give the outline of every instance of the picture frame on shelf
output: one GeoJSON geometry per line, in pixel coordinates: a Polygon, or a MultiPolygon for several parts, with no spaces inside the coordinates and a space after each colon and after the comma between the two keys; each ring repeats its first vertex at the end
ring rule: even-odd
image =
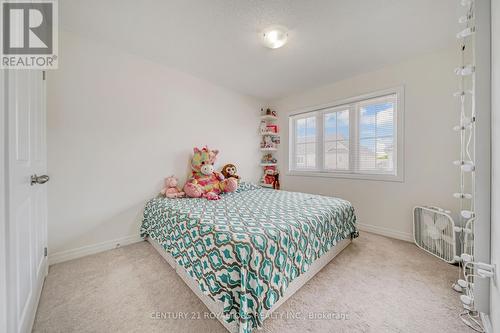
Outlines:
{"type": "Polygon", "coordinates": [[[274,124],[267,124],[266,128],[267,132],[274,133],[278,133],[278,125],[274,124]]]}

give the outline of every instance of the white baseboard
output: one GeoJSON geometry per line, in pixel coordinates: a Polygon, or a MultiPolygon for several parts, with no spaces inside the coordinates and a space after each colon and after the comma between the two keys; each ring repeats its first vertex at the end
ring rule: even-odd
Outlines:
{"type": "Polygon", "coordinates": [[[413,237],[411,233],[407,233],[386,228],[378,226],[371,225],[359,223],[357,223],[359,230],[364,231],[370,232],[376,234],[405,241],[412,242],[413,242],[413,237]]]}
{"type": "Polygon", "coordinates": [[[49,251],[48,261],[49,259],[49,265],[51,265],[78,258],[97,253],[112,249],[131,244],[145,240],[138,235],[132,235],[117,239],[103,242],[101,243],[85,246],[79,248],[58,252],[51,255],[49,251]]]}
{"type": "MultiPolygon", "coordinates": [[[[73,249],[50,254],[50,249],[48,258],[50,266],[51,265],[97,253],[127,245],[142,241],[144,240],[138,235],[132,235],[117,239],[73,249]]],[[[412,234],[401,232],[386,228],[367,224],[357,223],[358,227],[361,231],[365,231],[381,235],[388,237],[406,241],[413,241],[412,234]]]]}
{"type": "Polygon", "coordinates": [[[480,316],[484,329],[485,333],[493,333],[493,330],[491,322],[488,314],[482,313],[481,311],[480,316]]]}

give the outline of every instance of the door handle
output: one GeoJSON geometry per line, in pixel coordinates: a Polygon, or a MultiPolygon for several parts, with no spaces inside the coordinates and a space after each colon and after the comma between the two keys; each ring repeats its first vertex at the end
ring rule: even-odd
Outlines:
{"type": "Polygon", "coordinates": [[[50,177],[48,175],[44,175],[38,176],[35,174],[31,176],[31,186],[35,185],[36,184],[43,184],[49,181],[50,177]]]}

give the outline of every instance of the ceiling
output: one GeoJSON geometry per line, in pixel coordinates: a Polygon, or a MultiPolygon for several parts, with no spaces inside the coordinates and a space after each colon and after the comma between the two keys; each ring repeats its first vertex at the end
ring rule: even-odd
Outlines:
{"type": "Polygon", "coordinates": [[[458,1],[453,0],[225,0],[65,0],[59,2],[60,20],[62,29],[103,41],[132,53],[197,76],[242,93],[266,100],[270,100],[346,78],[364,72],[372,70],[453,44],[457,26],[456,22],[458,1]],[[273,50],[262,47],[258,33],[268,26],[278,24],[289,28],[289,42],[283,48],[273,50]]]}

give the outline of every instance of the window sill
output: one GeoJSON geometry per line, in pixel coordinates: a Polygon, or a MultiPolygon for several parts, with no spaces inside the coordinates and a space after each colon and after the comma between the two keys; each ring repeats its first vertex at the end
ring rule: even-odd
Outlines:
{"type": "Polygon", "coordinates": [[[352,173],[332,172],[310,171],[305,171],[291,170],[286,173],[287,176],[317,177],[330,178],[352,179],[363,180],[381,181],[392,182],[404,182],[404,178],[402,174],[395,175],[389,174],[374,174],[352,173]]]}

